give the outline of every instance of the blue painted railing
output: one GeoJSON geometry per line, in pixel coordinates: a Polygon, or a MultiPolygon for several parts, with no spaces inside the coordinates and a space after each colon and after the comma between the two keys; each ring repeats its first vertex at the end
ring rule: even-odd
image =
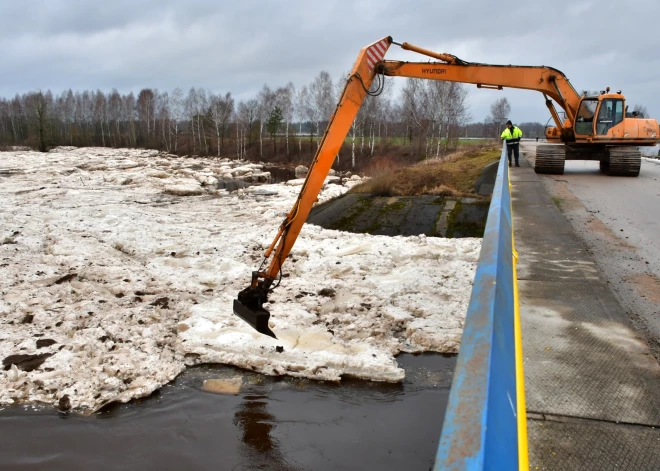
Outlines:
{"type": "Polygon", "coordinates": [[[516,378],[522,383],[522,364],[517,365],[516,342],[520,330],[513,328],[517,320],[517,287],[515,279],[515,269],[509,171],[506,150],[504,145],[499,166],[466,319],[435,464],[434,470],[517,470],[527,462],[526,425],[522,384],[518,385],[522,394],[522,407],[518,400],[516,378]]]}

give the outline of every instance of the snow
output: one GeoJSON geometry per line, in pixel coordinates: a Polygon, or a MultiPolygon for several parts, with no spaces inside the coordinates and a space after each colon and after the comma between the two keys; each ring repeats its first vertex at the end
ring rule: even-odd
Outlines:
{"type": "MultiPolygon", "coordinates": [[[[0,404],[35,402],[54,404],[67,395],[73,408],[90,412],[107,403],[148,395],[177,376],[188,365],[218,361],[270,375],[290,375],[338,382],[344,374],[379,381],[402,381],[404,373],[394,358],[400,352],[457,352],[481,240],[374,236],[327,230],[306,224],[284,268],[285,277],[270,298],[271,326],[279,340],[260,335],[232,313],[232,300],[249,282],[251,272],[258,267],[279,226],[300,191],[299,185],[269,184],[228,192],[208,183],[227,175],[238,177],[261,170],[262,165],[219,159],[180,158],[146,150],[91,148],[59,148],[45,154],[25,151],[0,153],[0,311],[3,327],[0,337],[0,356],[50,354],[39,368],[27,372],[13,366],[0,375],[0,404]],[[52,345],[37,347],[37,340],[54,340],[52,345]]],[[[327,183],[318,200],[323,202],[347,192],[345,185],[327,183]]]]}

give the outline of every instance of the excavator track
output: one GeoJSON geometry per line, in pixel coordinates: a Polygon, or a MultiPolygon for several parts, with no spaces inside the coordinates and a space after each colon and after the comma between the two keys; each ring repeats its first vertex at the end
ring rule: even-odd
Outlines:
{"type": "Polygon", "coordinates": [[[560,175],[564,173],[564,167],[566,156],[566,150],[564,145],[539,145],[536,149],[535,169],[536,173],[543,174],[558,174],[560,175]]]}
{"type": "Polygon", "coordinates": [[[629,176],[636,177],[639,175],[641,166],[641,153],[639,149],[635,147],[609,147],[607,150],[608,157],[605,163],[602,159],[600,165],[601,171],[611,176],[629,176]]]}

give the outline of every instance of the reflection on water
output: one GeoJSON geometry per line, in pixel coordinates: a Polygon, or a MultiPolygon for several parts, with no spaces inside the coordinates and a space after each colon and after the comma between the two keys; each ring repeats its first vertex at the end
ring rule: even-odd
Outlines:
{"type": "Polygon", "coordinates": [[[239,411],[237,411],[234,417],[234,425],[238,426],[243,432],[243,443],[261,453],[271,452],[275,447],[269,431],[274,427],[274,417],[266,411],[266,396],[262,396],[246,395],[239,411]]]}
{"type": "Polygon", "coordinates": [[[190,368],[174,382],[148,398],[106,408],[103,413],[90,417],[69,416],[63,421],[52,408],[13,407],[0,410],[0,438],[4,447],[0,457],[0,469],[49,470],[93,469],[98,470],[132,469],[149,470],[297,470],[376,469],[382,470],[429,469],[433,462],[450,387],[455,357],[428,355],[402,355],[397,359],[406,372],[404,383],[394,384],[347,379],[338,384],[287,377],[275,378],[220,365],[190,368]],[[241,375],[243,386],[239,395],[221,395],[202,391],[201,387],[205,379],[228,379],[241,375]]]}
{"type": "Polygon", "coordinates": [[[280,470],[291,470],[295,469],[288,464],[281,453],[278,441],[273,438],[271,432],[276,426],[276,418],[267,411],[268,396],[249,394],[243,397],[243,401],[234,416],[233,422],[242,432],[242,444],[240,452],[243,457],[241,464],[236,469],[252,470],[257,469],[280,470]]]}

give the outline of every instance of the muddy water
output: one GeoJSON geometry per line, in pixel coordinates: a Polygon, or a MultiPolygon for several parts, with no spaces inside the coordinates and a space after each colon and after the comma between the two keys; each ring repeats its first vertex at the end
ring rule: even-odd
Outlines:
{"type": "Polygon", "coordinates": [[[224,366],[208,366],[189,369],[174,382],[147,399],[113,407],[91,417],[60,416],[52,410],[23,406],[0,409],[0,470],[287,470],[428,470],[432,466],[447,402],[455,358],[434,354],[400,356],[398,360],[407,373],[403,384],[386,384],[347,379],[339,385],[289,378],[271,378],[224,366]],[[243,384],[239,395],[219,395],[201,391],[204,379],[240,377],[243,384]]]}

